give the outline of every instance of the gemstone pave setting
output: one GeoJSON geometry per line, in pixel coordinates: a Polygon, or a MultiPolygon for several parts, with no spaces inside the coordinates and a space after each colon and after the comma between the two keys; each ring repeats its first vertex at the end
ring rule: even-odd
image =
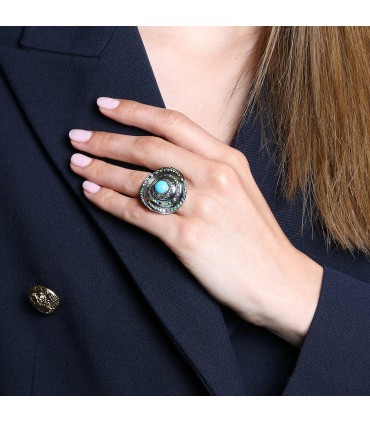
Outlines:
{"type": "Polygon", "coordinates": [[[173,167],[163,167],[150,174],[143,182],[140,189],[140,196],[141,200],[146,207],[155,212],[162,214],[170,214],[175,212],[182,206],[187,194],[187,184],[183,174],[173,167]]]}

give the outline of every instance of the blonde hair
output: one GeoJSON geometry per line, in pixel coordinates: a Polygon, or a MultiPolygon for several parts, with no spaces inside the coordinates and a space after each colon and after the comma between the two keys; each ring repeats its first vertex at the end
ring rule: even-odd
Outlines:
{"type": "Polygon", "coordinates": [[[254,52],[253,80],[240,125],[254,103],[258,103],[266,124],[266,115],[273,126],[276,137],[279,171],[283,192],[288,200],[292,200],[298,190],[302,190],[304,201],[304,213],[308,211],[311,218],[314,214],[321,226],[327,246],[333,243],[352,252],[356,250],[370,256],[370,145],[369,141],[370,99],[370,27],[262,27],[254,52]]]}

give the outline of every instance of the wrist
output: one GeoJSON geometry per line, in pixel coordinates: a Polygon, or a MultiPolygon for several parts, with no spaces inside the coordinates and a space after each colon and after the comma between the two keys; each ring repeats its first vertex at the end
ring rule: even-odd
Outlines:
{"type": "Polygon", "coordinates": [[[272,280],[271,289],[269,293],[264,293],[263,307],[261,311],[256,318],[255,324],[264,327],[297,347],[301,345],[307,334],[316,310],[321,290],[323,274],[323,267],[302,252],[293,247],[286,255],[284,260],[286,277],[283,278],[283,282],[276,283],[272,280]]]}

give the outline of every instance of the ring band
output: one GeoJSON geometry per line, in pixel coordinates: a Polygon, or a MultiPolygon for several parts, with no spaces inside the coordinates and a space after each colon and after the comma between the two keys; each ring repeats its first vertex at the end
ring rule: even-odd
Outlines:
{"type": "Polygon", "coordinates": [[[187,191],[187,183],[183,174],[178,170],[172,167],[163,167],[148,175],[140,187],[140,199],[145,206],[152,211],[162,214],[170,214],[176,212],[182,205],[186,197],[187,191]]]}

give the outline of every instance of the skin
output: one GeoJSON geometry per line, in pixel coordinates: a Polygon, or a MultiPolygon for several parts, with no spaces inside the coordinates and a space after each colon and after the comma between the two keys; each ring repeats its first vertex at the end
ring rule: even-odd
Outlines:
{"type": "Polygon", "coordinates": [[[239,119],[242,113],[252,80],[251,72],[245,72],[245,67],[249,70],[252,59],[251,53],[260,33],[260,27],[221,26],[211,27],[194,26],[190,27],[184,26],[162,26],[154,27],[144,26],[138,28],[163,99],[167,108],[181,112],[224,143],[230,144],[239,119]],[[236,88],[230,100],[231,92],[236,84],[236,88]]]}
{"type": "Polygon", "coordinates": [[[154,136],[132,136],[93,131],[87,133],[74,130],[70,132],[71,143],[80,153],[73,154],[70,165],[71,170],[85,179],[83,192],[87,199],[103,210],[158,237],[170,248],[201,284],[215,299],[229,307],[247,321],[266,328],[297,347],[301,345],[308,331],[317,305],[322,283],[323,268],[292,245],[280,227],[251,174],[247,158],[240,152],[218,139],[181,112],[152,106],[126,99],[114,99],[100,98],[98,102],[100,112],[107,117],[123,124],[138,127],[150,132],[154,136]],[[152,171],[167,166],[173,166],[183,173],[188,183],[188,193],[184,203],[175,213],[168,215],[157,214],[146,208],[139,199],[139,191],[141,184],[150,172],[138,171],[112,165],[103,160],[81,157],[82,152],[103,158],[109,158],[142,166],[152,171]]]}

